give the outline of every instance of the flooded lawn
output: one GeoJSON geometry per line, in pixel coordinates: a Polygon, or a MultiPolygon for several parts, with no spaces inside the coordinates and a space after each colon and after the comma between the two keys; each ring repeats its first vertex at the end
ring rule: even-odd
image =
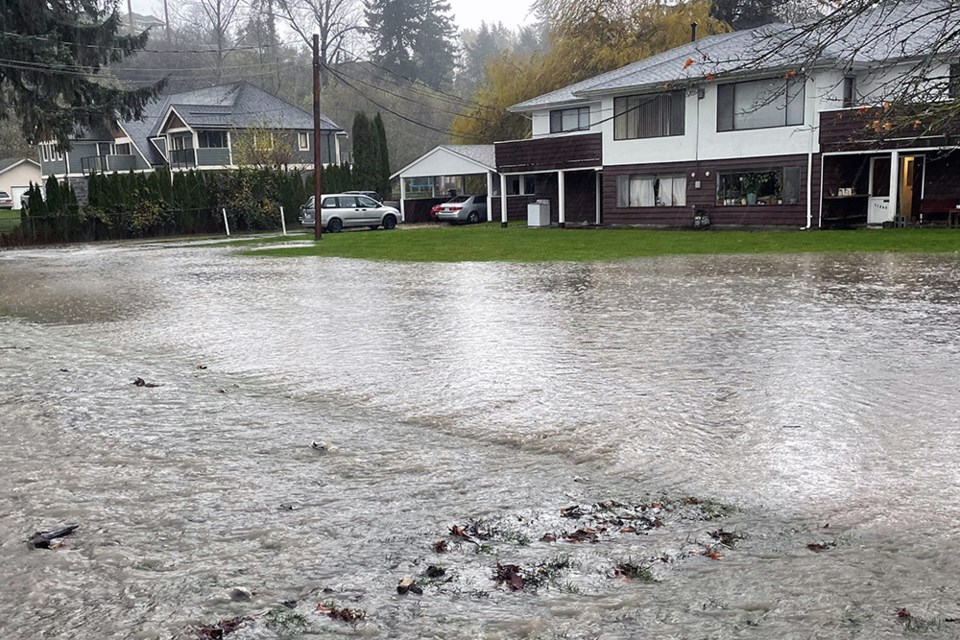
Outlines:
{"type": "Polygon", "coordinates": [[[960,258],[922,255],[670,257],[595,264],[399,264],[330,259],[244,258],[219,248],[100,246],[0,253],[0,638],[293,638],[323,635],[369,638],[879,638],[960,637],[960,258]],[[28,538],[70,524],[80,528],[32,549],[28,538]]]}

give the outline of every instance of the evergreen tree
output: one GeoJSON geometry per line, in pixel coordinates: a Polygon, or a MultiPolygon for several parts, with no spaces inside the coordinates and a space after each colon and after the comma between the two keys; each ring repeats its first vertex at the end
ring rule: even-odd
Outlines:
{"type": "Polygon", "coordinates": [[[128,91],[113,83],[104,82],[97,74],[104,67],[133,55],[146,45],[148,33],[136,36],[119,35],[123,25],[113,3],[96,0],[0,0],[0,13],[3,17],[3,28],[0,34],[0,49],[9,64],[0,68],[0,119],[7,118],[12,111],[20,118],[24,135],[31,144],[53,138],[64,148],[68,146],[68,139],[77,125],[92,128],[103,123],[104,117],[117,116],[124,119],[140,119],[147,102],[157,97],[165,81],[128,91]]]}
{"type": "Polygon", "coordinates": [[[375,188],[378,175],[379,157],[377,139],[370,120],[364,112],[360,111],[355,115],[352,130],[353,152],[353,183],[355,189],[368,190],[375,188]]]}
{"type": "Polygon", "coordinates": [[[373,128],[379,152],[378,178],[375,182],[375,189],[379,194],[385,198],[389,197],[391,189],[390,180],[390,171],[389,152],[384,123],[380,113],[378,112],[373,121],[373,128]]]}
{"type": "Polygon", "coordinates": [[[456,33],[449,3],[445,0],[367,0],[365,5],[368,29],[373,36],[374,46],[371,55],[374,61],[388,68],[395,73],[413,80],[419,80],[436,89],[449,84],[452,78],[456,52],[452,40],[456,33]]]}

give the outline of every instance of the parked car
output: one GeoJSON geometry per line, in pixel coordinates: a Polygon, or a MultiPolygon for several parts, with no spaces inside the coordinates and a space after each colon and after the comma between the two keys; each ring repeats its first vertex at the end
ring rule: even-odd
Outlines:
{"type": "Polygon", "coordinates": [[[352,191],[345,191],[344,194],[350,194],[363,195],[368,197],[382,204],[384,203],[384,198],[374,191],[352,191]]]}
{"type": "MultiPolygon", "coordinates": [[[[394,229],[401,219],[399,211],[392,207],[386,206],[364,195],[345,193],[321,195],[321,224],[326,231],[335,233],[346,227],[358,227],[367,226],[374,230],[382,225],[384,229],[394,229]]],[[[313,196],[300,208],[300,221],[303,226],[312,228],[315,224],[315,200],[313,196]]]]}
{"type": "Polygon", "coordinates": [[[437,219],[441,221],[478,223],[487,219],[487,195],[465,195],[457,196],[439,206],[436,213],[437,219]]]}
{"type": "Polygon", "coordinates": [[[0,209],[13,209],[13,201],[12,197],[8,193],[4,191],[0,191],[0,209]]]}

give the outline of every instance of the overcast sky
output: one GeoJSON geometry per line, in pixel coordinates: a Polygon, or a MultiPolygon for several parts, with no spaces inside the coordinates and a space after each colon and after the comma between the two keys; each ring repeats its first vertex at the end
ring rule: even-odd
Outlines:
{"type": "MultiPolygon", "coordinates": [[[[488,23],[502,22],[506,26],[513,28],[530,22],[529,9],[529,0],[486,0],[482,1],[474,0],[449,0],[457,23],[460,28],[478,28],[482,20],[488,23]]],[[[134,12],[151,14],[163,18],[162,0],[132,0],[134,12]]],[[[121,11],[126,9],[126,2],[122,0],[119,7],[121,11]]],[[[168,0],[172,4],[181,0],[168,0]]]]}

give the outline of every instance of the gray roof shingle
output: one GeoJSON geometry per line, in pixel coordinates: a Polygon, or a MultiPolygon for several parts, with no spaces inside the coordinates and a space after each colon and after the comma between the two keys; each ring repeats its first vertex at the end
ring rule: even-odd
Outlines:
{"type": "Polygon", "coordinates": [[[836,34],[824,35],[819,28],[820,22],[794,25],[772,24],[754,29],[709,36],[645,59],[512,106],[510,111],[526,111],[621,91],[669,84],[702,81],[704,77],[754,73],[795,67],[811,63],[815,65],[868,66],[877,62],[921,55],[928,51],[932,43],[942,41],[946,22],[955,25],[960,16],[960,7],[950,4],[950,0],[906,0],[901,2],[881,3],[871,11],[848,21],[836,34]],[[930,20],[935,13],[940,19],[930,20]]]}

